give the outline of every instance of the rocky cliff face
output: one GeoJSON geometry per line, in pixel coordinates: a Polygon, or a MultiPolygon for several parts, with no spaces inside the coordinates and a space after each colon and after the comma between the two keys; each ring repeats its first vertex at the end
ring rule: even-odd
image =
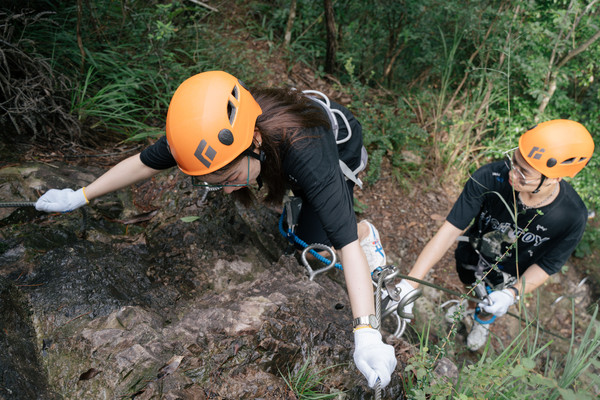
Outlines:
{"type": "MultiPolygon", "coordinates": [[[[331,271],[310,282],[295,256],[285,254],[289,246],[277,231],[278,213],[265,207],[243,208],[221,193],[205,193],[192,186],[184,176],[173,169],[135,187],[100,198],[82,210],[64,214],[44,214],[31,207],[0,209],[0,399],[205,399],[283,399],[294,398],[283,378],[307,362],[318,370],[329,367],[325,390],[346,389],[351,399],[372,395],[352,361],[351,314],[341,272],[331,271]]],[[[100,175],[101,171],[37,164],[0,170],[0,199],[31,202],[48,188],[81,187],[100,175]]],[[[399,379],[392,381],[391,393],[400,391],[399,379]]]]}

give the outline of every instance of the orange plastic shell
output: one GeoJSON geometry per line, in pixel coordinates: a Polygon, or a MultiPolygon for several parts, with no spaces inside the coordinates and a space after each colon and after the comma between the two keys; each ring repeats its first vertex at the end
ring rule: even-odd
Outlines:
{"type": "Polygon", "coordinates": [[[170,149],[179,167],[184,173],[195,176],[208,174],[225,166],[250,147],[253,139],[256,119],[263,111],[249,92],[237,78],[223,71],[209,71],[192,76],[183,82],[174,93],[169,106],[166,123],[166,134],[170,149]]]}
{"type": "Polygon", "coordinates": [[[592,137],[588,131],[582,124],[569,120],[559,119],[540,123],[523,134],[519,140],[519,151],[526,161],[535,169],[549,178],[574,177],[588,163],[594,152],[594,143],[592,137]]]}

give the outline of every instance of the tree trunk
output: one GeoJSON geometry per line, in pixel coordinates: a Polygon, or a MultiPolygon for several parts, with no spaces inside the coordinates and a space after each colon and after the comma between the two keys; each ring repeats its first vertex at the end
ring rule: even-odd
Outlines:
{"type": "Polygon", "coordinates": [[[335,71],[335,59],[337,48],[337,41],[335,23],[333,5],[331,0],[324,0],[325,16],[325,20],[327,36],[327,48],[325,66],[325,72],[331,74],[335,71]]]}
{"type": "Polygon", "coordinates": [[[76,34],[78,47],[80,51],[81,60],[80,65],[80,73],[84,74],[85,66],[85,52],[82,40],[81,33],[82,15],[83,11],[82,0],[77,0],[77,17],[76,34]]]}
{"type": "Polygon", "coordinates": [[[291,2],[289,14],[284,37],[284,45],[285,47],[289,47],[291,40],[291,33],[295,19],[296,15],[296,8],[297,2],[296,0],[292,0],[291,2]]]}

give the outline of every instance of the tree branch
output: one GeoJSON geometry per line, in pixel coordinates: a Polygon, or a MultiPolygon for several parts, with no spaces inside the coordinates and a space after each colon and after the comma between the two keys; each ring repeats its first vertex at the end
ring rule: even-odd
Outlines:
{"type": "Polygon", "coordinates": [[[577,48],[568,53],[557,65],[557,69],[559,69],[563,66],[569,61],[576,56],[588,48],[596,41],[600,38],[600,30],[598,30],[593,36],[577,48]]]}
{"type": "Polygon", "coordinates": [[[284,37],[284,45],[285,47],[289,47],[291,40],[291,33],[295,19],[296,13],[296,8],[297,2],[296,0],[292,0],[291,2],[289,14],[284,37]]]}
{"type": "Polygon", "coordinates": [[[217,8],[210,6],[207,4],[198,0],[188,0],[198,5],[206,8],[214,12],[219,12],[219,10],[217,8]]]}

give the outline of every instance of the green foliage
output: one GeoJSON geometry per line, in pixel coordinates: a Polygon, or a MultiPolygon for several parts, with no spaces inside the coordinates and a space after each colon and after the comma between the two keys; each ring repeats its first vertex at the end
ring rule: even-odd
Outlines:
{"type": "Polygon", "coordinates": [[[365,204],[356,199],[355,198],[354,211],[359,214],[363,213],[367,210],[368,206],[365,204]]]}
{"type": "Polygon", "coordinates": [[[480,360],[476,364],[464,364],[459,372],[458,382],[455,383],[432,374],[438,360],[443,354],[439,347],[430,347],[428,341],[428,326],[421,334],[419,351],[409,362],[405,370],[404,383],[408,399],[447,398],[470,400],[483,399],[557,399],[561,396],[565,399],[594,399],[592,384],[597,384],[598,379],[587,371],[591,365],[598,367],[598,357],[600,353],[600,330],[595,318],[599,307],[595,308],[591,322],[582,338],[577,343],[574,325],[572,331],[571,347],[565,360],[558,359],[550,361],[548,347],[550,343],[540,344],[539,329],[534,323],[528,323],[518,336],[498,354],[494,354],[488,343],[480,360]]]}
{"type": "Polygon", "coordinates": [[[297,370],[292,372],[288,370],[286,375],[281,374],[284,380],[290,389],[296,396],[300,400],[310,400],[333,399],[344,393],[340,391],[333,391],[333,393],[324,393],[324,381],[327,379],[328,371],[337,366],[328,367],[316,371],[311,365],[311,357],[309,356],[297,370]]]}
{"type": "MultiPolygon", "coordinates": [[[[351,97],[350,108],[362,123],[364,142],[370,154],[366,182],[376,182],[387,160],[399,180],[416,179],[432,166],[442,173],[457,169],[465,176],[479,164],[516,145],[519,135],[538,121],[565,117],[582,122],[600,144],[600,39],[579,53],[567,58],[599,30],[600,4],[581,0],[452,1],[432,0],[376,0],[369,2],[333,0],[338,33],[337,74],[332,78],[341,84],[338,89],[351,97]]],[[[271,68],[266,58],[280,53],[293,81],[298,65],[322,79],[326,44],[322,2],[298,0],[289,48],[281,49],[289,14],[290,0],[235,2],[236,11],[216,13],[187,1],[157,2],[100,0],[84,3],[80,22],[74,2],[56,2],[55,13],[43,13],[34,20],[13,18],[7,29],[21,50],[51,66],[54,74],[68,78],[72,113],[89,129],[117,131],[132,139],[161,133],[171,95],[185,78],[205,70],[224,69],[251,82],[265,82],[271,68]],[[267,53],[256,52],[249,40],[267,44],[267,53]]],[[[428,332],[423,332],[418,355],[412,359],[405,371],[415,378],[404,382],[412,398],[449,397],[463,399],[494,398],[589,398],[581,378],[598,357],[599,333],[592,323],[578,347],[573,341],[567,358],[550,362],[542,360],[547,345],[539,345],[538,326],[529,322],[523,332],[497,356],[488,349],[477,364],[462,366],[457,385],[432,376],[435,362],[449,351],[446,339],[440,347],[428,344],[428,332]]],[[[308,359],[298,370],[283,377],[299,398],[332,398],[338,394],[320,394],[328,368],[314,372],[308,359]]],[[[600,157],[597,153],[572,183],[590,209],[600,211],[600,157]]],[[[575,255],[588,256],[600,246],[600,231],[595,226],[587,230],[575,255]]],[[[198,218],[182,217],[186,223],[198,218]]]]}
{"type": "Polygon", "coordinates": [[[27,32],[30,41],[44,50],[56,72],[70,77],[72,85],[71,110],[88,129],[100,129],[119,132],[130,138],[138,139],[163,133],[166,112],[171,96],[179,84],[190,76],[206,70],[223,69],[245,76],[248,81],[259,78],[262,74],[254,71],[246,44],[235,38],[235,32],[224,36],[226,21],[212,21],[212,12],[188,2],[177,1],[166,4],[135,2],[131,4],[103,0],[85,4],[80,23],[82,27],[79,38],[74,27],[78,25],[76,5],[58,3],[56,12],[27,32]]]}
{"type": "Polygon", "coordinates": [[[414,115],[401,98],[372,98],[367,87],[355,81],[351,90],[347,89],[353,98],[349,107],[361,123],[363,130],[363,141],[365,146],[369,151],[369,161],[366,182],[375,182],[379,178],[384,155],[388,157],[398,176],[408,175],[413,176],[422,171],[422,165],[404,157],[401,151],[407,148],[412,149],[420,158],[424,158],[424,146],[427,136],[424,130],[416,123],[414,115]]]}
{"type": "Polygon", "coordinates": [[[135,101],[137,85],[135,83],[122,81],[108,84],[97,91],[92,95],[88,94],[87,90],[96,83],[93,68],[91,66],[84,82],[73,93],[71,112],[77,115],[79,120],[93,129],[101,125],[106,129],[120,132],[131,135],[144,131],[146,135],[158,135],[163,132],[147,125],[140,117],[146,110],[135,101]]]}
{"type": "MultiPolygon", "coordinates": [[[[335,80],[352,99],[351,108],[363,125],[365,142],[371,155],[366,181],[375,182],[387,160],[402,184],[419,179],[425,170],[453,178],[456,171],[463,176],[517,143],[520,134],[539,121],[555,118],[569,118],[582,122],[600,143],[600,39],[593,40],[599,28],[600,4],[582,0],[453,1],[425,0],[333,1],[337,32],[336,76],[325,76],[323,66],[327,45],[322,2],[298,0],[289,46],[283,49],[291,2],[287,0],[233,2],[230,10],[215,12],[188,1],[158,2],[100,0],[84,3],[79,22],[77,7],[70,2],[55,2],[55,13],[46,13],[33,24],[13,24],[11,36],[27,38],[19,44],[37,57],[45,57],[56,73],[70,78],[72,111],[87,128],[122,132],[126,137],[139,139],[162,132],[170,96],[184,79],[203,70],[224,69],[253,85],[272,80],[268,57],[276,55],[283,60],[293,82],[298,71],[312,71],[315,77],[335,80]],[[266,52],[258,52],[248,42],[267,43],[266,52]]],[[[600,210],[599,155],[571,182],[591,210],[600,210]]]]}
{"type": "Polygon", "coordinates": [[[200,219],[202,217],[196,216],[184,216],[186,217],[181,217],[180,220],[187,223],[196,221],[200,219]]]}
{"type": "Polygon", "coordinates": [[[577,257],[583,258],[592,254],[594,250],[600,248],[600,229],[597,227],[588,227],[585,231],[582,238],[575,251],[574,254],[577,257]]]}
{"type": "MultiPolygon", "coordinates": [[[[292,27],[290,44],[285,58],[289,64],[288,70],[292,69],[294,65],[301,64],[318,69],[317,65],[321,64],[326,54],[326,42],[322,40],[325,37],[323,3],[307,0],[297,0],[295,23],[292,27]]],[[[255,22],[253,31],[255,36],[264,40],[268,40],[271,44],[281,44],[283,41],[289,15],[290,0],[276,0],[271,2],[253,1],[248,6],[250,15],[254,16],[255,22]]]]}

